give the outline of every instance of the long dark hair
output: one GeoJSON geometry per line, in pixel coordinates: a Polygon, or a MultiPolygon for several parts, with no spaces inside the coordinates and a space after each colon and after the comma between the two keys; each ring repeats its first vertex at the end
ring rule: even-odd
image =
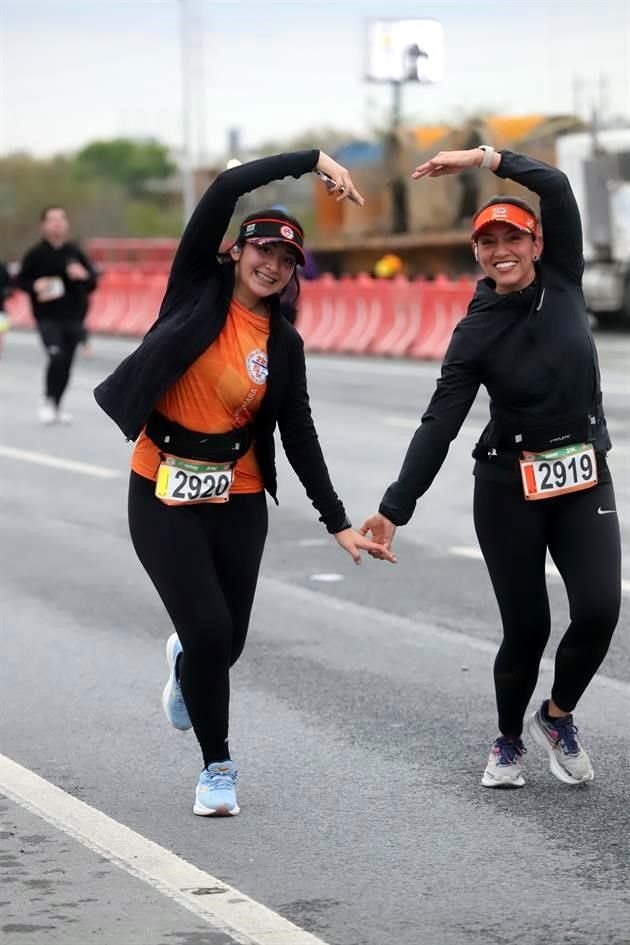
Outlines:
{"type": "MultiPolygon", "coordinates": [[[[296,320],[297,306],[300,293],[300,282],[296,265],[291,278],[281,293],[276,293],[268,298],[276,298],[280,302],[283,315],[292,323],[296,320]]],[[[241,222],[239,229],[241,232],[244,224],[261,217],[271,216],[275,219],[280,219],[303,234],[303,228],[297,219],[279,208],[264,208],[246,216],[241,222]]],[[[228,252],[219,255],[220,261],[225,264],[235,264],[228,252]]],[[[246,240],[240,236],[233,245],[238,246],[242,248],[246,240]]]]}

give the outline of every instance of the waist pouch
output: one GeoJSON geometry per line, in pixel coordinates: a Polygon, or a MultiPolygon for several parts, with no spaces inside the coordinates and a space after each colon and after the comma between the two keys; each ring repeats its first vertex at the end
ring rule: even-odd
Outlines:
{"type": "Polygon", "coordinates": [[[486,458],[489,450],[519,452],[523,450],[534,452],[542,452],[563,446],[579,443],[597,443],[606,429],[603,414],[599,409],[591,413],[567,414],[560,417],[550,417],[533,420],[529,418],[524,420],[498,413],[492,416],[492,420],[473,453],[474,458],[486,458]]]}
{"type": "Polygon", "coordinates": [[[211,434],[190,430],[166,418],[157,411],[153,411],[147,421],[146,433],[155,445],[164,452],[186,459],[205,460],[218,463],[234,462],[247,452],[253,442],[253,431],[251,425],[225,433],[211,434]]]}

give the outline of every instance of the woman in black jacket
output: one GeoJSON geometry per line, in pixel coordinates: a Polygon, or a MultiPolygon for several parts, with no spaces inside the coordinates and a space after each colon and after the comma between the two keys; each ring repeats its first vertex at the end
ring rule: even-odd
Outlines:
{"type": "Polygon", "coordinates": [[[393,554],[355,532],[331,483],[310,412],[301,336],[282,315],[283,295],[297,292],[296,264],[304,261],[302,226],[277,208],[250,214],[241,224],[237,240],[226,255],[218,250],[239,197],[269,182],[318,170],[334,180],[337,199],[348,197],[363,203],[346,170],[322,152],[311,150],[260,159],[222,172],[206,191],[184,231],[173,264],[158,318],[139,346],[95,391],[96,399],[129,439],[135,441],[129,492],[129,525],[134,548],[163,602],[176,629],[167,642],[169,677],[162,699],[167,718],[178,730],[193,727],[203,754],[204,768],[198,783],[193,811],[200,815],[236,815],[239,811],[235,793],[236,771],[228,746],[229,670],[243,651],[267,530],[266,490],[277,503],[273,432],[277,423],[286,455],[328,530],[358,564],[361,548],[394,562],[393,554]]]}
{"type": "Polygon", "coordinates": [[[541,221],[527,203],[512,197],[493,197],[473,218],[472,249],[484,273],[467,312],[454,331],[433,396],[408,449],[399,477],[386,491],[377,514],[366,521],[360,530],[390,548],[397,527],[410,521],[417,499],[430,487],[482,384],[490,395],[490,419],[475,448],[474,520],[477,534],[497,598],[503,625],[503,638],[494,667],[499,732],[482,779],[484,787],[522,786],[523,718],[536,685],[541,657],[551,629],[544,561],[548,550],[561,573],[569,599],[571,622],[557,650],[552,694],[528,720],[529,735],[548,753],[551,772],[568,785],[593,779],[590,761],[579,741],[571,713],[605,656],[618,619],[621,595],[620,538],[612,480],[605,458],[610,444],[603,410],[597,357],[581,288],[583,266],[581,226],[578,209],[566,175],[559,170],[525,156],[484,146],[464,151],[441,152],[413,172],[413,178],[437,177],[471,168],[486,168],[539,194],[541,221]]]}

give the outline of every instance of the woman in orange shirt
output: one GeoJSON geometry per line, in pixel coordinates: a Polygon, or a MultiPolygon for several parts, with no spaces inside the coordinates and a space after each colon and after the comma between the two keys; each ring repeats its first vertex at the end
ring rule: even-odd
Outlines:
{"type": "Polygon", "coordinates": [[[299,292],[296,265],[304,262],[303,232],[299,222],[278,208],[253,213],[242,222],[237,239],[226,255],[218,252],[238,197],[268,182],[313,171],[327,175],[337,199],[362,200],[345,169],[321,151],[312,150],[259,159],[221,173],[203,196],[182,235],[158,318],[139,347],[95,391],[96,400],[135,444],[129,490],[129,524],[134,547],[168,612],[176,631],[167,640],[168,679],[162,699],[167,718],[177,729],[193,728],[202,750],[204,767],[198,782],[193,811],[203,816],[238,814],[235,788],[237,773],[228,745],[229,671],[243,651],[267,530],[266,490],[277,503],[273,432],[277,423],[286,454],[328,530],[358,564],[361,549],[393,563],[395,558],[390,551],[355,532],[331,483],[310,412],[302,339],[280,312],[285,296],[299,292]]]}

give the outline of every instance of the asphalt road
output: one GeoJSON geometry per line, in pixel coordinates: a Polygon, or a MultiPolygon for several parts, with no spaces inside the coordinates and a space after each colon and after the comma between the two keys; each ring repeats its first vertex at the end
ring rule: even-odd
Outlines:
{"type": "MultiPolygon", "coordinates": [[[[131,548],[126,527],[126,481],[129,445],[93,401],[90,390],[130,349],[129,342],[95,339],[95,358],[79,359],[67,405],[76,417],[72,427],[41,428],[34,419],[43,360],[32,335],[10,333],[0,363],[2,565],[1,753],[13,761],[310,932],[327,945],[628,945],[630,941],[630,638],[628,631],[630,512],[629,336],[599,335],[606,410],[615,447],[609,458],[616,484],[625,553],[623,614],[610,653],[576,715],[596,769],[594,784],[570,789],[553,779],[535,745],[527,753],[527,788],[511,793],[482,790],[479,781],[496,727],[490,668],[499,637],[499,618],[485,567],[478,557],[472,522],[471,449],[488,413],[481,396],[411,524],[397,533],[395,568],[366,558],[359,569],[330,540],[285,461],[280,462],[280,508],[270,507],[270,532],[248,645],[234,673],[231,745],[239,766],[241,817],[215,822],[193,817],[191,807],[200,761],[193,737],[169,730],[160,710],[167,618],[131,548]],[[50,465],[51,457],[88,467],[50,465]]],[[[74,945],[87,940],[110,945],[223,945],[233,939],[10,799],[1,804],[0,864],[9,884],[0,925],[8,945],[74,945]]],[[[314,413],[333,479],[356,524],[373,511],[399,463],[439,370],[435,364],[315,357],[308,368],[314,413]]],[[[548,579],[554,622],[549,658],[568,620],[561,581],[552,571],[548,579]]],[[[550,688],[551,662],[543,665],[537,699],[550,688]]]]}

